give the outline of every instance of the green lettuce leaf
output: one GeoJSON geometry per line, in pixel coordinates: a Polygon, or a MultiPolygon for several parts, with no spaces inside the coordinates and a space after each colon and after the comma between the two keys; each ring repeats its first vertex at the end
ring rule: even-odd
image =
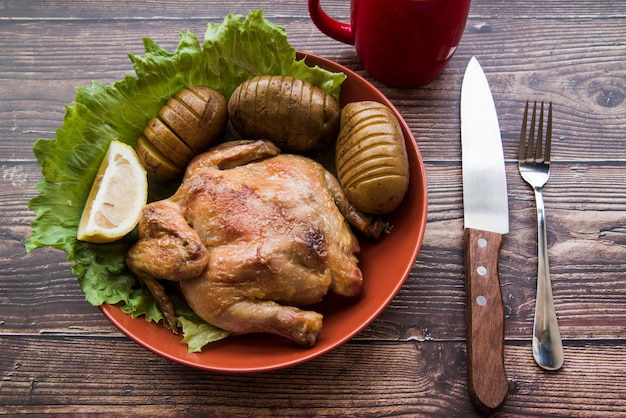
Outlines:
{"type": "MultiPolygon", "coordinates": [[[[39,195],[31,200],[28,206],[36,215],[31,225],[32,233],[26,240],[27,252],[46,245],[66,252],[86,298],[93,305],[121,303],[123,311],[135,317],[143,315],[149,321],[159,322],[163,317],[150,293],[142,287],[126,267],[125,256],[128,249],[136,240],[136,232],[118,241],[107,244],[93,244],[76,240],[76,235],[81,213],[100,164],[111,141],[115,139],[133,146],[146,124],[175,93],[188,86],[208,86],[216,89],[228,98],[237,85],[251,77],[264,74],[288,75],[308,81],[324,90],[338,100],[345,74],[331,73],[318,67],[309,67],[301,60],[296,60],[296,51],[289,43],[284,29],[264,18],[260,10],[250,12],[245,19],[240,15],[228,15],[221,24],[208,24],[203,43],[191,32],[182,33],[180,43],[174,52],[169,52],[150,39],[143,39],[145,54],[141,56],[129,54],[135,73],[108,86],[93,81],[89,87],[77,87],[76,100],[67,106],[63,126],[56,131],[55,139],[39,139],[32,149],[42,169],[44,181],[36,185],[39,195]]],[[[207,343],[224,337],[226,333],[205,323],[187,308],[179,307],[177,317],[190,351],[198,351],[207,343]]],[[[172,188],[151,186],[150,200],[165,198],[172,188]]]]}

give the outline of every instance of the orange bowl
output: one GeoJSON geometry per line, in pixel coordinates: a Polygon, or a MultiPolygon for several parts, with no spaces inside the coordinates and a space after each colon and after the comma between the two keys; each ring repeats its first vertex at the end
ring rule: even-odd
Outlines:
{"type": "Polygon", "coordinates": [[[361,240],[360,266],[364,277],[364,291],[360,297],[351,299],[328,295],[322,302],[310,308],[324,314],[323,328],[315,347],[303,348],[286,339],[277,336],[261,334],[234,336],[209,344],[199,353],[188,353],[187,346],[180,342],[181,338],[159,324],[149,323],[143,318],[133,318],[114,305],[102,305],[101,310],[114,325],[130,338],[147,349],[163,357],[188,366],[207,370],[237,373],[267,371],[295,365],[320,356],[347,342],[371,323],[387,306],[399,291],[412,269],[424,236],[427,214],[427,189],[424,165],[415,140],[408,126],[392,103],[370,83],[354,72],[332,61],[313,55],[299,52],[298,57],[303,58],[310,67],[316,65],[334,72],[343,72],[347,77],[342,86],[340,103],[342,107],[350,102],[365,100],[377,101],[386,105],[395,113],[403,129],[410,165],[410,182],[409,189],[401,205],[390,217],[394,230],[379,241],[361,240]]]}

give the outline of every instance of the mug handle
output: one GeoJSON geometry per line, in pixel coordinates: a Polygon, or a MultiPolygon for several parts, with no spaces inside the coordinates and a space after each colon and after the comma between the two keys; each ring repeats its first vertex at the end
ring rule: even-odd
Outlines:
{"type": "Polygon", "coordinates": [[[355,39],[351,24],[338,21],[327,15],[323,10],[320,4],[320,0],[308,0],[308,9],[313,22],[320,30],[322,32],[328,36],[336,40],[347,44],[354,45],[355,39]]]}

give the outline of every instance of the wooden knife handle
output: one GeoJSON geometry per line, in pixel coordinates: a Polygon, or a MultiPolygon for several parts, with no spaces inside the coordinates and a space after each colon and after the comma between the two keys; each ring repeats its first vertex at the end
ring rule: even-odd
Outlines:
{"type": "Polygon", "coordinates": [[[508,382],[504,366],[504,310],[498,273],[498,263],[502,240],[501,234],[473,229],[465,229],[465,266],[467,301],[467,341],[468,383],[469,395],[476,407],[483,412],[492,412],[504,405],[508,392],[508,382]]]}

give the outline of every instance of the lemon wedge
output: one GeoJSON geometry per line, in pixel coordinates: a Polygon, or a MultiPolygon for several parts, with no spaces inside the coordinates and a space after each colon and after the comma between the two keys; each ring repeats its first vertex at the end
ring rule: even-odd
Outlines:
{"type": "Polygon", "coordinates": [[[123,237],[135,228],[139,220],[142,208],[146,205],[148,186],[146,171],[142,165],[136,153],[132,147],[119,141],[112,141],[103,161],[100,166],[95,180],[92,186],[81,217],[77,234],[79,240],[96,243],[112,242],[123,237]]]}

